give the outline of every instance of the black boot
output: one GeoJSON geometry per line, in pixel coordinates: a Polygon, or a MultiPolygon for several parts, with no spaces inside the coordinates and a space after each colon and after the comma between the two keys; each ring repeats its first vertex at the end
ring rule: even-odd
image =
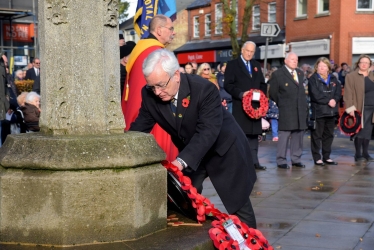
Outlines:
{"type": "Polygon", "coordinates": [[[361,150],[363,143],[364,139],[362,138],[357,138],[357,136],[354,140],[355,150],[356,150],[355,155],[355,161],[361,161],[365,159],[362,156],[361,150]]]}
{"type": "Polygon", "coordinates": [[[366,139],[363,139],[363,156],[366,160],[372,162],[370,161],[374,161],[374,159],[369,155],[368,150],[370,140],[366,139]]]}

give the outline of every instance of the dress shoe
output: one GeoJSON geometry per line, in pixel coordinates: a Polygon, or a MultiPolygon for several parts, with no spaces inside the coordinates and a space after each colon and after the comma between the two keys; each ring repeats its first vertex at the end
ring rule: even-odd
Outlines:
{"type": "Polygon", "coordinates": [[[322,161],[326,164],[331,165],[338,165],[338,163],[334,161],[330,160],[331,161],[327,160],[322,161]]]}
{"type": "Polygon", "coordinates": [[[368,156],[364,156],[364,158],[367,160],[365,161],[372,162],[374,161],[374,157],[373,159],[369,154],[368,156]]]}
{"type": "Polygon", "coordinates": [[[360,156],[354,156],[354,158],[356,162],[360,161],[364,161],[366,159],[364,157],[360,156]]]}
{"type": "Polygon", "coordinates": [[[321,161],[322,162],[315,161],[315,163],[314,161],[315,165],[322,166],[326,165],[321,161]]]}
{"type": "Polygon", "coordinates": [[[262,170],[266,170],[266,166],[263,166],[259,164],[254,164],[255,169],[262,170]]]}
{"type": "Polygon", "coordinates": [[[279,168],[286,169],[287,169],[291,168],[286,164],[281,164],[276,166],[279,168]]]}
{"type": "Polygon", "coordinates": [[[292,167],[293,166],[301,168],[305,168],[305,165],[301,163],[292,163],[292,167]]]}

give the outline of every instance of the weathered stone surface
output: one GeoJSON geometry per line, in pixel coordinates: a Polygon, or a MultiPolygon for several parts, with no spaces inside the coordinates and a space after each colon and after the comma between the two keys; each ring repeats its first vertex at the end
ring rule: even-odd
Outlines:
{"type": "Polygon", "coordinates": [[[42,111],[40,121],[41,130],[46,133],[57,134],[99,134],[122,133],[125,126],[120,104],[120,72],[117,17],[118,13],[116,6],[118,0],[111,1],[107,0],[96,1],[88,0],[53,1],[39,0],[39,22],[38,26],[39,32],[41,67],[41,107],[42,111]]]}
{"type": "Polygon", "coordinates": [[[153,233],[166,227],[166,170],[158,163],[150,166],[117,170],[66,171],[29,170],[5,169],[1,167],[0,182],[0,209],[1,213],[0,230],[0,242],[7,242],[60,245],[87,244],[97,242],[106,242],[135,239],[153,233]]]}
{"type": "Polygon", "coordinates": [[[123,168],[149,164],[159,162],[165,158],[165,153],[159,148],[152,135],[135,132],[121,133],[123,134],[105,135],[81,136],[55,136],[36,133],[30,134],[9,135],[5,143],[0,151],[0,164],[5,168],[40,169],[63,170],[94,169],[123,168]]]}

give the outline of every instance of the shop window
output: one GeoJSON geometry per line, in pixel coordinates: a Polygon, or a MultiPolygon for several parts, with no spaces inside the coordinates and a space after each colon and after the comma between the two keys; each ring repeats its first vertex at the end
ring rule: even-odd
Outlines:
{"type": "Polygon", "coordinates": [[[373,0],[357,0],[357,10],[362,11],[372,11],[373,9],[373,0]]]}
{"type": "Polygon", "coordinates": [[[274,1],[273,3],[269,3],[268,6],[268,22],[276,22],[276,4],[274,1]]]}
{"type": "Polygon", "coordinates": [[[318,13],[325,13],[329,12],[329,0],[319,0],[318,3],[318,13]]]}
{"type": "Polygon", "coordinates": [[[222,4],[220,3],[216,4],[215,5],[215,34],[222,34],[222,4]]]}
{"type": "Polygon", "coordinates": [[[206,16],[205,14],[205,36],[210,36],[211,34],[211,14],[207,14],[206,16]]]}
{"type": "Polygon", "coordinates": [[[297,17],[302,17],[307,15],[307,0],[296,0],[297,2],[297,17]]]}
{"type": "Polygon", "coordinates": [[[199,16],[194,16],[193,21],[193,22],[194,27],[193,32],[194,30],[193,35],[194,33],[193,37],[195,38],[199,38],[199,16]]]}
{"type": "Polygon", "coordinates": [[[260,7],[259,5],[255,5],[254,7],[253,5],[253,15],[252,13],[253,19],[252,26],[252,30],[259,30],[260,28],[260,7]]]}

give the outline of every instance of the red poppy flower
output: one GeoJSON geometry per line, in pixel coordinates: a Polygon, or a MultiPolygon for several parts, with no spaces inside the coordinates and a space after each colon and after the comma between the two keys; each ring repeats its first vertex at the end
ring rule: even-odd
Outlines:
{"type": "Polygon", "coordinates": [[[245,112],[246,112],[248,116],[254,119],[259,119],[265,116],[267,112],[269,107],[267,98],[263,92],[259,90],[253,89],[249,90],[249,94],[244,97],[243,96],[242,102],[243,108],[245,112]],[[252,104],[253,92],[255,92],[255,91],[260,93],[260,98],[259,103],[260,101],[260,107],[256,109],[254,108],[253,108],[252,104]]]}
{"type": "Polygon", "coordinates": [[[258,70],[256,66],[254,69],[257,73],[258,70]]]}
{"type": "MultiPolygon", "coordinates": [[[[223,223],[229,219],[231,219],[236,226],[239,232],[245,240],[246,244],[254,250],[265,249],[270,250],[274,249],[260,231],[256,229],[250,228],[235,215],[229,215],[220,211],[206,198],[200,194],[198,194],[196,188],[191,185],[191,180],[187,177],[175,166],[168,161],[165,160],[160,163],[170,172],[172,172],[181,184],[183,190],[187,193],[192,205],[196,210],[197,219],[199,223],[205,222],[205,214],[217,218],[211,223],[212,227],[209,231],[209,235],[212,240],[215,247],[219,249],[239,249],[238,243],[232,239],[223,226],[223,223]]],[[[181,102],[189,104],[189,99],[188,97],[181,102]]]]}
{"type": "Polygon", "coordinates": [[[185,98],[182,100],[182,105],[185,109],[186,108],[188,107],[190,102],[189,99],[185,98]]]}

